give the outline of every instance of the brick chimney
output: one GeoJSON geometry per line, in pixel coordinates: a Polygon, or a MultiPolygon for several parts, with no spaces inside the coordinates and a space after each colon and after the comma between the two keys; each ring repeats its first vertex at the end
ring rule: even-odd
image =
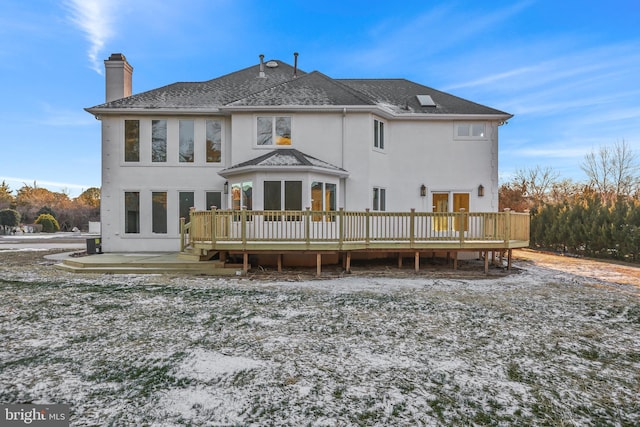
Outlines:
{"type": "Polygon", "coordinates": [[[105,65],[106,83],[106,102],[108,102],[126,97],[131,96],[132,92],[132,78],[133,68],[127,61],[124,55],[120,53],[113,53],[108,59],[104,61],[105,65]]]}

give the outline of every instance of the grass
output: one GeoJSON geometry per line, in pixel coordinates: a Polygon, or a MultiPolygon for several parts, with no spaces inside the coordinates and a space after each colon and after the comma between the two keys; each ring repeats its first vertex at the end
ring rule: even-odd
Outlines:
{"type": "Polygon", "coordinates": [[[0,296],[6,309],[0,311],[0,402],[70,403],[73,425],[205,425],[496,425],[569,425],[620,426],[640,424],[640,321],[640,307],[637,294],[579,280],[574,276],[550,275],[544,270],[533,270],[492,280],[353,278],[300,282],[264,282],[251,280],[156,276],[69,276],[61,273],[47,280],[16,274],[0,281],[0,296]]]}

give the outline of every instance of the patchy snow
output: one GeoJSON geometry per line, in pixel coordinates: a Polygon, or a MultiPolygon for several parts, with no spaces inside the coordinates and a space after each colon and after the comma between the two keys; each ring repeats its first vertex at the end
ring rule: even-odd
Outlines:
{"type": "Polygon", "coordinates": [[[0,267],[0,402],[65,403],[71,405],[72,425],[514,425],[640,425],[640,298],[638,287],[520,262],[520,273],[483,279],[412,277],[349,277],[302,281],[233,279],[189,276],[76,275],[42,267],[31,270],[0,267]]]}
{"type": "Polygon", "coordinates": [[[15,248],[11,247],[13,248],[3,249],[5,248],[0,248],[0,252],[26,252],[43,251],[47,251],[50,249],[46,248],[33,248],[29,247],[23,248],[24,247],[16,248],[18,247],[15,248]]]}

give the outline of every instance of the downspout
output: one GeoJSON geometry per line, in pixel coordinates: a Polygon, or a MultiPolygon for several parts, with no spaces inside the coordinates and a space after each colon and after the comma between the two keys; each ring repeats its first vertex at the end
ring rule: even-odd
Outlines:
{"type": "MultiPolygon", "coordinates": [[[[346,128],[347,110],[345,106],[343,109],[342,125],[341,146],[341,158],[340,167],[344,170],[345,160],[345,142],[346,128]]],[[[347,185],[346,178],[340,178],[343,182],[342,201],[342,206],[346,209],[346,193],[347,195],[346,187],[347,185]]]]}

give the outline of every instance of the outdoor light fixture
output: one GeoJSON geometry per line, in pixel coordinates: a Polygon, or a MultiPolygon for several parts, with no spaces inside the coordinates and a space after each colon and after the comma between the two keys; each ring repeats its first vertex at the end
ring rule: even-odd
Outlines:
{"type": "Polygon", "coordinates": [[[478,197],[483,197],[484,195],[484,187],[483,185],[479,185],[478,188],[478,197]]]}
{"type": "Polygon", "coordinates": [[[227,180],[224,184],[223,189],[224,194],[228,194],[229,186],[229,185],[227,180]]]}
{"type": "Polygon", "coordinates": [[[421,197],[425,197],[427,193],[426,191],[426,187],[423,183],[420,188],[420,195],[421,197]]]}

